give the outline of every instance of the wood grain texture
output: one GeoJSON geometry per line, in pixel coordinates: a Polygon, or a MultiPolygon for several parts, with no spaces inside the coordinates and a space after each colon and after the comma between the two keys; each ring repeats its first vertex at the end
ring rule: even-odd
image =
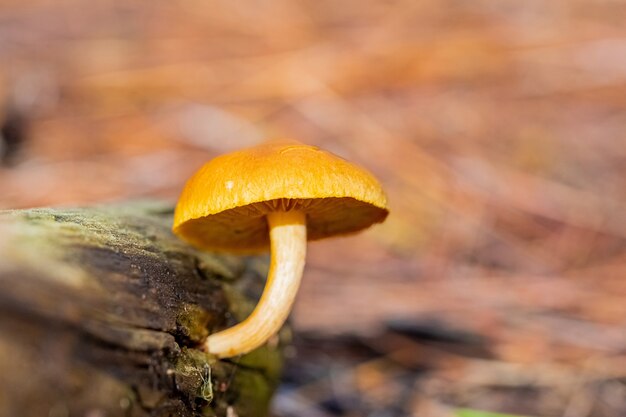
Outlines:
{"type": "Polygon", "coordinates": [[[238,416],[263,416],[279,377],[281,359],[278,340],[237,360],[219,361],[198,349],[208,332],[228,326],[249,313],[262,286],[267,263],[265,258],[238,258],[197,252],[170,233],[172,210],[167,206],[151,203],[126,205],[83,209],[38,209],[0,212],[0,405],[0,416],[41,416],[60,417],[83,416],[169,416],[226,415],[228,407],[238,416]]]}

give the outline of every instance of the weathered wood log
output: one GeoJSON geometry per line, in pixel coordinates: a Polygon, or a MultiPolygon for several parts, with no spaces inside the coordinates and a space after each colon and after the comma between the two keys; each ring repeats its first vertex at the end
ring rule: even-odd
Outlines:
{"type": "Polygon", "coordinates": [[[250,312],[262,287],[267,263],[265,258],[240,258],[203,253],[195,250],[172,235],[169,229],[172,212],[166,205],[148,203],[121,206],[81,209],[37,209],[0,212],[0,417],[143,416],[263,416],[279,376],[281,360],[278,340],[236,360],[217,360],[197,348],[210,331],[230,325],[250,312]]]}

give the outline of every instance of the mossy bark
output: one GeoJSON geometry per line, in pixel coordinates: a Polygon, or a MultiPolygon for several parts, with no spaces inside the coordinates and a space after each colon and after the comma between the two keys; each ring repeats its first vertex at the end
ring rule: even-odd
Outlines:
{"type": "Polygon", "coordinates": [[[167,206],[151,203],[82,209],[40,209],[0,212],[0,416],[22,417],[121,416],[261,416],[265,414],[280,371],[280,340],[236,360],[217,360],[198,349],[208,332],[230,325],[250,312],[263,285],[267,263],[265,258],[239,258],[198,252],[175,237],[169,231],[172,212],[167,206]]]}

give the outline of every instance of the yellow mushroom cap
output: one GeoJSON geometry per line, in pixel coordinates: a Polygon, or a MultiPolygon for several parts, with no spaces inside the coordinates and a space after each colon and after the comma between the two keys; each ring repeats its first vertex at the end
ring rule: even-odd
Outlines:
{"type": "Polygon", "coordinates": [[[301,210],[306,214],[308,239],[313,240],[335,235],[352,233],[383,221],[388,213],[386,196],[380,184],[369,172],[335,155],[312,146],[285,141],[268,143],[217,157],[205,164],[186,184],[179,199],[175,212],[173,230],[177,235],[192,244],[203,249],[242,252],[252,252],[269,248],[269,239],[266,213],[278,210],[301,210]]]}

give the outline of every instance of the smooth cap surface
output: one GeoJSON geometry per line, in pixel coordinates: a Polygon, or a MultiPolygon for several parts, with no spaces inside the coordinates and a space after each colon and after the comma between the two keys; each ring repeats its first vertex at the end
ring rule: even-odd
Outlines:
{"type": "Polygon", "coordinates": [[[367,171],[335,155],[315,147],[293,142],[281,141],[268,143],[217,157],[205,164],[186,184],[176,207],[173,229],[175,233],[195,246],[206,249],[242,252],[250,252],[269,248],[268,228],[265,215],[272,210],[301,210],[306,213],[308,238],[313,240],[335,235],[352,233],[384,220],[388,213],[386,196],[379,182],[367,171]]]}

